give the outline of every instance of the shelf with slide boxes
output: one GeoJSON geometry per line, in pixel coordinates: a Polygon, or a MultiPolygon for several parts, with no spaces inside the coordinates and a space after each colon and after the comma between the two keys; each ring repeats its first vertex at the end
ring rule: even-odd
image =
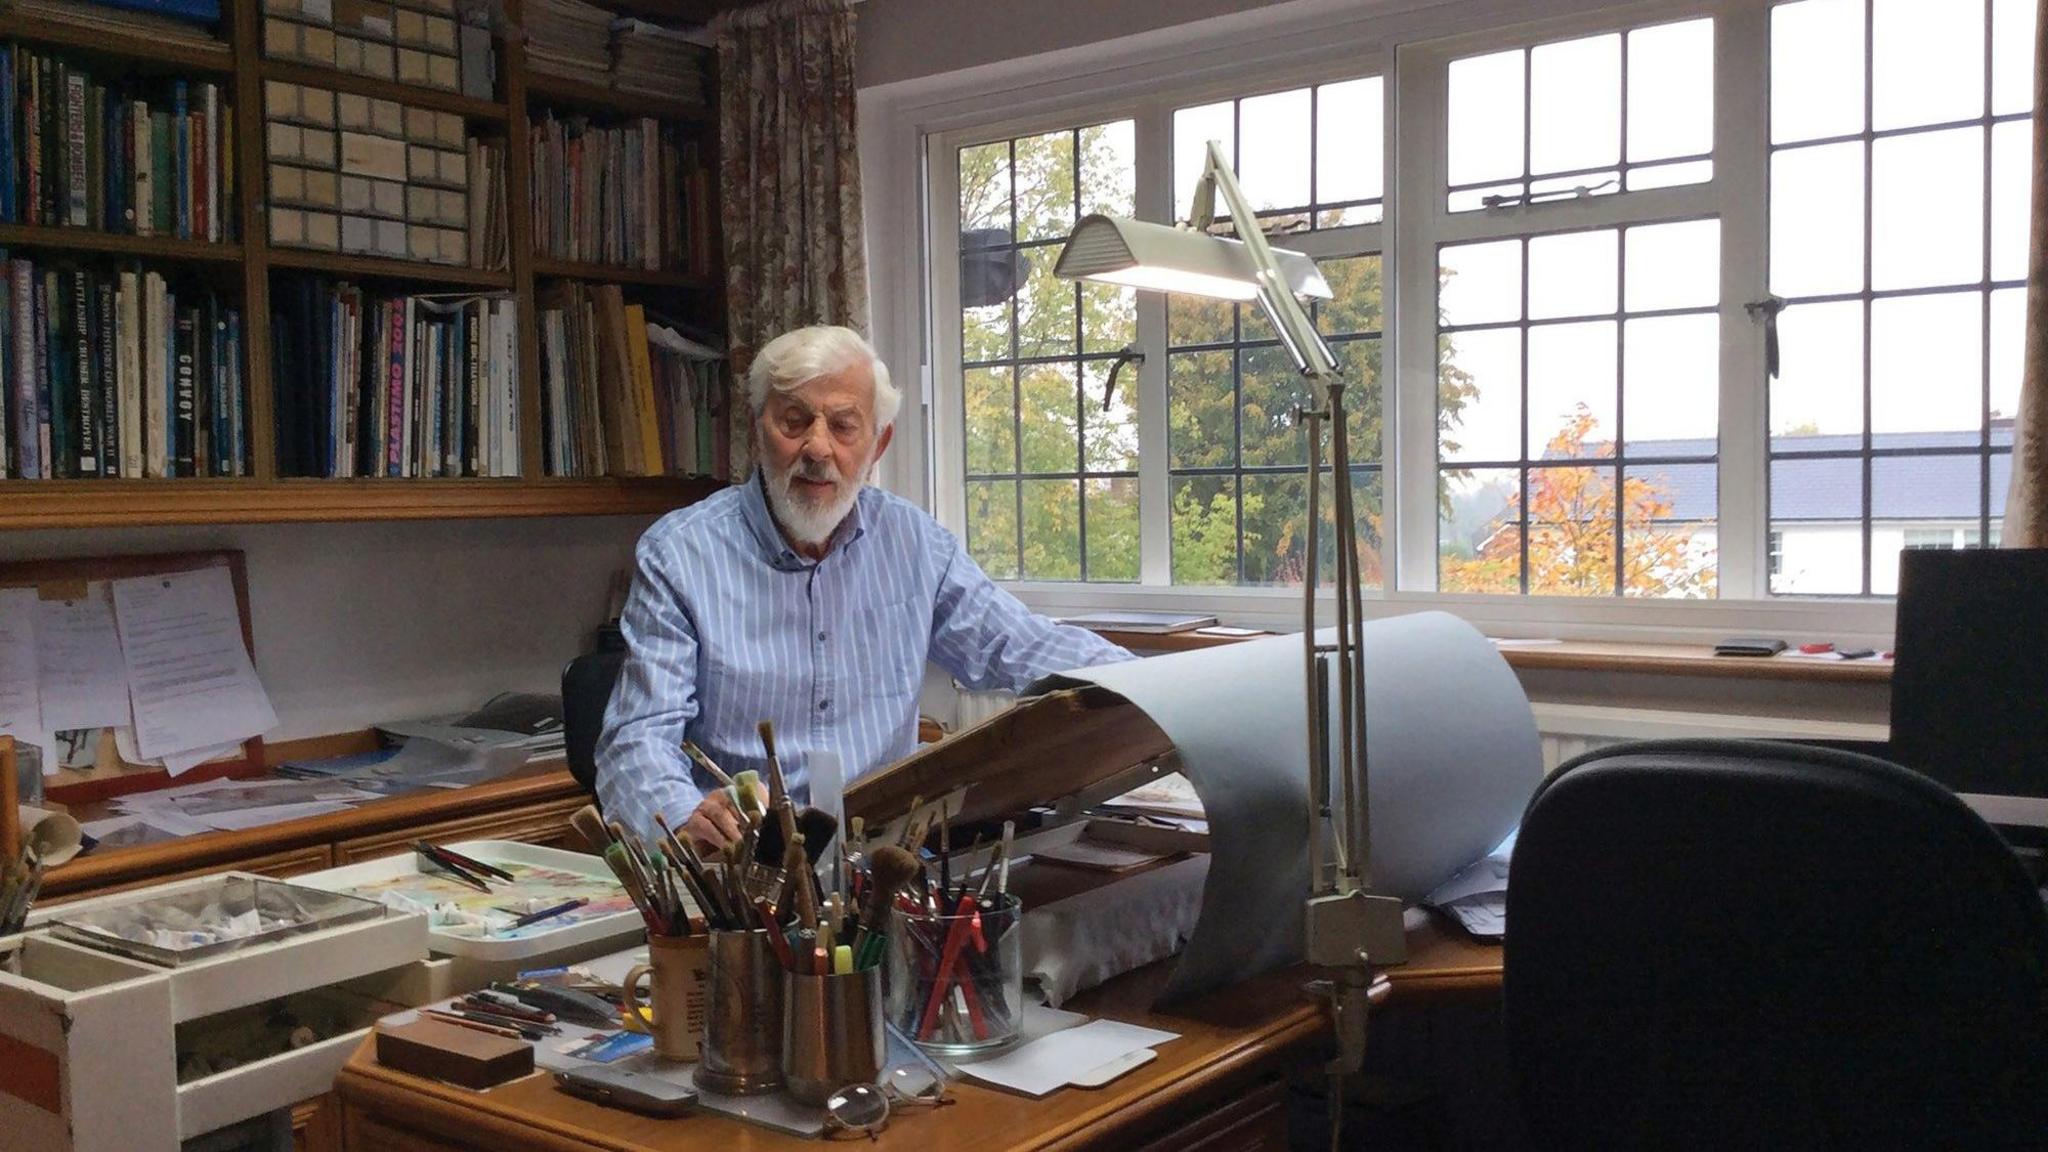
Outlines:
{"type": "Polygon", "coordinates": [[[279,274],[272,283],[272,379],[277,382],[277,473],[282,477],[347,478],[516,478],[520,476],[520,388],[517,301],[508,293],[410,293],[303,274],[279,274]]]}
{"type": "Polygon", "coordinates": [[[271,79],[264,82],[269,244],[445,265],[503,269],[509,266],[509,234],[505,196],[505,149],[501,141],[472,137],[461,115],[358,93],[271,79]]]}
{"type": "Polygon", "coordinates": [[[462,93],[476,99],[490,100],[495,88],[495,51],[488,28],[459,21],[455,0],[264,0],[263,53],[269,60],[295,62],[405,85],[462,93]]]}
{"type": "Polygon", "coordinates": [[[550,476],[725,476],[729,470],[729,434],[734,391],[721,348],[712,339],[644,304],[629,303],[620,285],[562,281],[537,293],[541,387],[543,471],[550,476]]]}
{"type": "Polygon", "coordinates": [[[239,227],[231,84],[177,75],[143,77],[106,61],[82,62],[70,54],[0,41],[0,222],[126,236],[219,242],[236,240],[239,227]]]}
{"type": "Polygon", "coordinates": [[[245,477],[253,475],[239,270],[234,265],[202,264],[188,267],[12,249],[0,277],[0,409],[0,465],[9,478],[34,481],[245,477]]]}
{"type": "MultiPolygon", "coordinates": [[[[76,0],[15,0],[0,16],[0,38],[64,49],[88,58],[118,63],[123,69],[146,73],[177,71],[230,75],[237,65],[229,45],[211,34],[215,23],[191,21],[106,7],[94,7],[76,0]]],[[[218,5],[201,2],[193,8],[218,16],[218,5]]]]}

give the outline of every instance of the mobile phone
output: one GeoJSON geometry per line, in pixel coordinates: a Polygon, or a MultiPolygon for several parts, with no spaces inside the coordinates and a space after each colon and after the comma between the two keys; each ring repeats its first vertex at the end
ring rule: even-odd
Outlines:
{"type": "Polygon", "coordinates": [[[636,1072],[606,1067],[555,1072],[556,1084],[564,1091],[606,1106],[616,1107],[655,1117],[672,1117],[687,1113],[698,1097],[694,1089],[636,1072]]]}

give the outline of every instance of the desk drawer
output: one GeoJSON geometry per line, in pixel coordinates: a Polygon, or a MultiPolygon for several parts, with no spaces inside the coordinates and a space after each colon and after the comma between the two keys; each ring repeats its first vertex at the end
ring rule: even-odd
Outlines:
{"type": "Polygon", "coordinates": [[[486,839],[507,840],[582,851],[581,841],[567,821],[588,800],[580,796],[468,818],[420,825],[376,835],[343,841],[334,845],[334,866],[342,866],[410,851],[413,841],[423,839],[434,843],[486,839]]]}
{"type": "Polygon", "coordinates": [[[1288,1152],[1285,1083],[1269,1082],[1252,1090],[1243,1096],[1192,1120],[1163,1137],[1144,1145],[1136,1152],[1288,1152]]]}
{"type": "Polygon", "coordinates": [[[367,1115],[358,1107],[346,1107],[343,1118],[343,1144],[348,1152],[469,1152],[465,1148],[424,1135],[411,1129],[397,1127],[367,1115]]]}

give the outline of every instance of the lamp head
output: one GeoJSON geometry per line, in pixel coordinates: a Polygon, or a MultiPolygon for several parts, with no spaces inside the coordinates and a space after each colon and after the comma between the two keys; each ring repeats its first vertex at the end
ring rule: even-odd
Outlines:
{"type": "MultiPolygon", "coordinates": [[[[1241,301],[1257,299],[1260,281],[1252,257],[1243,242],[1176,226],[1090,213],[1079,222],[1063,248],[1054,270],[1059,278],[1088,280],[1130,287],[1241,301]]],[[[1272,253],[1285,286],[1295,295],[1329,299],[1333,294],[1313,260],[1297,251],[1274,249],[1272,253]]]]}

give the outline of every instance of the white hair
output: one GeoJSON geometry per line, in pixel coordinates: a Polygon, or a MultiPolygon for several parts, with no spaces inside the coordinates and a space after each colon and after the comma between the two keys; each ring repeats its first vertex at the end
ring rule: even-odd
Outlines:
{"type": "Polygon", "coordinates": [[[812,380],[837,374],[865,364],[872,372],[874,425],[877,430],[891,426],[901,404],[901,395],[891,382],[889,371],[869,342],[851,328],[819,325],[799,328],[780,335],[759,349],[749,369],[746,389],[752,412],[758,417],[764,410],[770,389],[785,393],[793,392],[812,380]]]}

